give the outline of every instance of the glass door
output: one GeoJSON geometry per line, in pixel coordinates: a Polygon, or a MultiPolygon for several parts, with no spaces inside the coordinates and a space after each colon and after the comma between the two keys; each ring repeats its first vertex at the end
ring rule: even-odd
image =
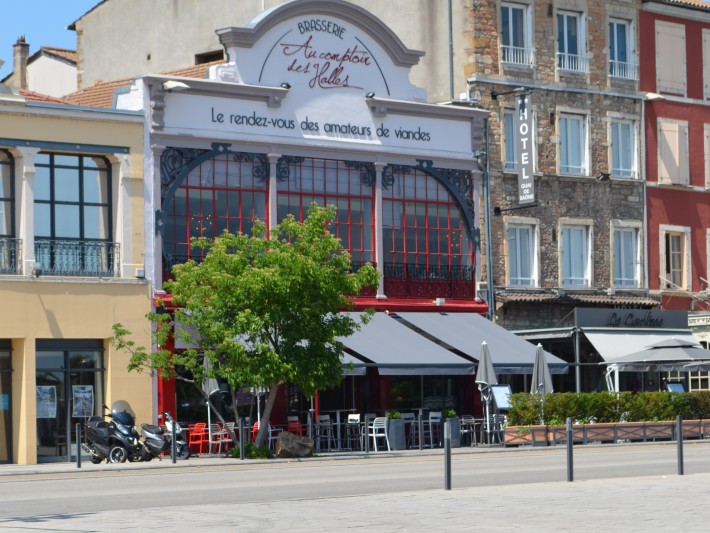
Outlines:
{"type": "Polygon", "coordinates": [[[5,347],[0,340],[0,464],[7,463],[11,463],[13,451],[12,446],[12,431],[11,378],[12,374],[9,344],[5,347]]]}
{"type": "MultiPolygon", "coordinates": [[[[74,341],[80,348],[60,350],[37,349],[37,369],[36,380],[37,402],[37,441],[39,462],[72,461],[76,459],[76,425],[85,423],[91,415],[103,415],[103,380],[102,349],[82,349],[89,341],[74,341]]],[[[72,341],[60,341],[64,344],[72,341]]],[[[101,345],[98,340],[94,345],[101,345]]]]}

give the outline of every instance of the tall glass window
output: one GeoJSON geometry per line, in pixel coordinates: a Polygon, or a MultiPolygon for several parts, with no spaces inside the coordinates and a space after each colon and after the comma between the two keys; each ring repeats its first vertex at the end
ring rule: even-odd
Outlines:
{"type": "Polygon", "coordinates": [[[632,121],[613,120],[611,123],[612,159],[612,175],[616,177],[633,178],[636,176],[636,157],[635,128],[632,121]]]}
{"type": "Polygon", "coordinates": [[[590,253],[589,244],[589,229],[585,226],[569,226],[562,229],[562,250],[563,286],[574,287],[586,287],[590,285],[589,266],[590,253]]]}
{"type": "Polygon", "coordinates": [[[11,357],[11,349],[10,342],[5,340],[0,340],[0,464],[13,462],[13,454],[12,443],[13,439],[12,426],[12,405],[11,400],[12,396],[11,381],[12,376],[11,357]]]}
{"type": "Polygon", "coordinates": [[[502,61],[505,63],[524,66],[531,66],[533,62],[533,56],[530,44],[528,6],[511,3],[505,3],[501,5],[501,21],[502,61]]]}
{"type": "Polygon", "coordinates": [[[632,228],[618,229],[614,231],[614,286],[620,288],[634,288],[638,286],[639,256],[638,230],[632,228]]]}
{"type": "Polygon", "coordinates": [[[266,202],[267,188],[266,181],[254,175],[254,162],[238,160],[233,154],[220,154],[193,169],[177,190],[170,204],[165,206],[166,220],[163,235],[164,268],[169,272],[173,265],[184,262],[191,258],[200,260],[205,250],[191,249],[191,239],[203,237],[213,239],[226,230],[232,233],[250,234],[255,219],[266,220],[266,202]]]}
{"type": "Polygon", "coordinates": [[[350,167],[341,161],[307,158],[301,162],[289,164],[289,179],[278,184],[278,219],[282,220],[288,214],[293,214],[296,219],[301,220],[306,218],[308,210],[314,202],[320,206],[333,205],[337,207],[336,219],[331,230],[341,241],[343,245],[350,253],[354,265],[374,261],[374,225],[373,218],[374,190],[372,186],[363,183],[361,178],[362,170],[354,167],[350,167]]]}
{"type": "Polygon", "coordinates": [[[19,242],[15,237],[14,194],[14,161],[10,153],[4,150],[0,150],[0,274],[18,274],[19,242]]]}
{"type": "Polygon", "coordinates": [[[560,138],[560,173],[571,175],[583,175],[587,173],[586,160],[586,120],[584,116],[578,115],[562,114],[559,120],[560,138]]]}
{"type": "Polygon", "coordinates": [[[111,197],[111,178],[109,162],[104,157],[51,153],[41,153],[36,156],[34,214],[35,254],[44,274],[69,275],[114,275],[115,250],[112,244],[111,197]]]}
{"type": "Polygon", "coordinates": [[[558,12],[557,17],[557,47],[558,69],[583,73],[588,71],[588,64],[586,55],[583,53],[584,47],[584,40],[582,34],[582,18],[579,13],[565,12],[558,12]]]}
{"type": "Polygon", "coordinates": [[[513,111],[506,110],[503,114],[504,132],[505,156],[505,160],[504,164],[505,170],[515,171],[517,168],[517,153],[516,148],[517,144],[517,140],[515,124],[515,115],[513,111]]]}
{"type": "Polygon", "coordinates": [[[611,19],[609,23],[609,68],[611,76],[626,79],[636,79],[637,75],[635,62],[633,61],[631,33],[630,23],[628,21],[611,19]]]}
{"type": "Polygon", "coordinates": [[[536,273],[535,228],[530,225],[510,225],[507,231],[509,262],[509,285],[515,287],[534,287],[536,284],[536,273]]]}

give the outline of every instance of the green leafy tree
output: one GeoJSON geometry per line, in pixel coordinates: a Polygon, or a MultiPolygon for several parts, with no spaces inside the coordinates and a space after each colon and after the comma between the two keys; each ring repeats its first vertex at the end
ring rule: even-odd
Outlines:
{"type": "Polygon", "coordinates": [[[268,424],[280,384],[295,383],[306,395],[313,396],[316,390],[332,388],[341,382],[343,346],[337,337],[345,337],[359,329],[360,324],[342,311],[352,308],[351,297],[357,295],[363,287],[375,286],[379,276],[369,263],[353,273],[349,255],[340,242],[326,227],[335,219],[335,208],[321,208],[313,205],[305,221],[300,222],[290,215],[269,232],[261,221],[256,221],[251,235],[225,233],[213,240],[196,239],[192,246],[208,250],[201,263],[192,261],[173,267],[174,280],[164,284],[176,305],[175,320],[184,326],[176,333],[194,347],[175,354],[163,348],[171,329],[169,315],[152,314],[148,316],[155,325],[154,350],[148,350],[134,345],[120,323],[114,326],[114,345],[131,353],[129,370],[158,371],[162,376],[190,380],[176,371],[181,368],[189,372],[193,381],[211,405],[209,395],[202,390],[202,383],[208,378],[223,378],[235,390],[243,386],[269,389],[256,444],[262,446],[268,435],[268,424]],[[205,357],[210,365],[202,364],[205,357]]]}

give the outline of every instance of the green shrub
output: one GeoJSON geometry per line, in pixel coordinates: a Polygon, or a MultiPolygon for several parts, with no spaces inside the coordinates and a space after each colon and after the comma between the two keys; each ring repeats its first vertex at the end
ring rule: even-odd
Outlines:
{"type": "Polygon", "coordinates": [[[549,425],[563,425],[568,417],[580,423],[596,422],[645,421],[673,420],[679,415],[686,419],[697,419],[710,418],[710,390],[687,393],[653,392],[642,393],[622,392],[617,394],[606,392],[584,393],[556,393],[545,395],[535,395],[527,393],[516,393],[511,396],[511,408],[508,414],[508,425],[534,425],[542,423],[549,425]]]}
{"type": "MultiPolygon", "coordinates": [[[[256,459],[268,459],[272,457],[273,453],[269,448],[260,447],[256,447],[253,443],[247,442],[244,446],[245,454],[245,458],[256,459]]],[[[235,446],[229,450],[229,457],[236,458],[240,458],[240,453],[239,446],[235,446]]]]}

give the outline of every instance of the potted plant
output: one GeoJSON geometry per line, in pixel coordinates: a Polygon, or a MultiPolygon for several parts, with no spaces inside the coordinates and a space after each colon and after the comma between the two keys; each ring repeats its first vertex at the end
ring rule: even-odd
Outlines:
{"type": "MultiPolygon", "coordinates": [[[[454,409],[444,409],[442,415],[445,421],[448,421],[451,431],[451,447],[459,448],[461,444],[461,424],[460,419],[454,409]]],[[[442,425],[442,441],[443,443],[444,429],[444,425],[442,425]]]]}
{"type": "Polygon", "coordinates": [[[388,411],[387,413],[388,423],[387,431],[390,449],[397,450],[401,450],[406,449],[405,422],[401,417],[401,413],[398,411],[388,411]]]}

